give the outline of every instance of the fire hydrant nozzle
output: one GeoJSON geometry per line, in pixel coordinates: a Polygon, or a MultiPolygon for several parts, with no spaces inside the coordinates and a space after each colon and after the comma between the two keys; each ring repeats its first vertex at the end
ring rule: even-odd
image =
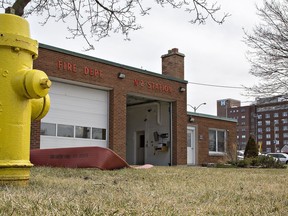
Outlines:
{"type": "Polygon", "coordinates": [[[17,183],[28,182],[30,174],[30,167],[33,166],[30,162],[30,134],[31,120],[39,120],[47,114],[50,106],[50,101],[48,93],[51,86],[51,82],[47,76],[43,71],[32,69],[33,61],[38,55],[38,42],[30,38],[29,24],[25,19],[15,15],[9,14],[0,14],[0,106],[0,183],[7,183],[13,182],[17,183]]]}

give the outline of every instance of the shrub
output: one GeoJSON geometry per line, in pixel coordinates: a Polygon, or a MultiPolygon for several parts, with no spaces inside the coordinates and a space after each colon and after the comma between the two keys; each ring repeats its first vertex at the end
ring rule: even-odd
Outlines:
{"type": "Polygon", "coordinates": [[[248,167],[252,167],[269,168],[286,168],[286,166],[285,165],[280,163],[279,161],[274,159],[274,158],[269,156],[265,156],[261,155],[261,156],[246,158],[237,162],[237,167],[247,168],[248,167]]]}
{"type": "Polygon", "coordinates": [[[253,158],[258,157],[258,152],[259,154],[257,143],[256,145],[255,139],[251,136],[250,136],[246,146],[245,149],[244,154],[244,158],[253,158]]]}

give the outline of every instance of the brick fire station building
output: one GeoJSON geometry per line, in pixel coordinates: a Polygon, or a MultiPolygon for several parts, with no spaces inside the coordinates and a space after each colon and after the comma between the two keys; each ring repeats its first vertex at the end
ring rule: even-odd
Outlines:
{"type": "Polygon", "coordinates": [[[31,149],[39,148],[43,149],[52,148],[64,148],[86,146],[98,146],[110,148],[120,155],[130,164],[139,164],[150,163],[156,165],[176,165],[187,164],[187,126],[186,93],[187,83],[184,79],[184,55],[178,52],[176,48],[169,50],[167,54],[162,56],[162,74],[155,73],[93,57],[41,44],[39,50],[39,57],[34,63],[34,68],[45,71],[53,83],[49,94],[51,99],[50,111],[44,119],[32,123],[31,140],[31,149]]]}

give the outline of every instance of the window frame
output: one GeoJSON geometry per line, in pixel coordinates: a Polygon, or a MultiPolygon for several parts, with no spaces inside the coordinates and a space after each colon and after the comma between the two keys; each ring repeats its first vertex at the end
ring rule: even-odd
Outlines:
{"type": "Polygon", "coordinates": [[[225,129],[209,128],[208,131],[208,147],[209,155],[218,156],[222,156],[227,154],[227,133],[225,129]],[[210,132],[214,132],[215,134],[215,151],[211,150],[210,149],[210,142],[211,144],[210,136],[210,132]],[[224,144],[223,149],[224,149],[223,151],[219,151],[219,142],[218,133],[223,133],[223,146],[224,144]]]}

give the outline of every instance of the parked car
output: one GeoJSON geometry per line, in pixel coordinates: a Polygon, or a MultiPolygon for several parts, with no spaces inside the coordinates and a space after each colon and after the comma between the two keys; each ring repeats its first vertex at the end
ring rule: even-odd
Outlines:
{"type": "Polygon", "coordinates": [[[288,154],[284,153],[268,153],[267,155],[272,157],[276,159],[280,162],[286,164],[288,164],[288,154]]]}

